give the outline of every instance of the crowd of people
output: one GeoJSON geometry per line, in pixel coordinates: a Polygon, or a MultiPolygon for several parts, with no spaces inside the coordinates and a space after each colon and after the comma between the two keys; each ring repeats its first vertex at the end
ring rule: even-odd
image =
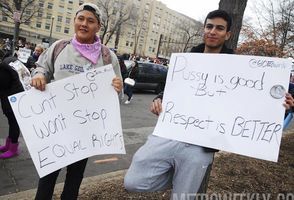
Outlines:
{"type": "Polygon", "coordinates": [[[157,64],[161,64],[162,65],[167,66],[169,62],[169,60],[164,58],[151,58],[147,56],[142,56],[135,54],[125,54],[121,56],[124,59],[135,61],[145,62],[149,62],[157,64]]]}
{"type": "MultiPolygon", "coordinates": [[[[91,68],[98,68],[107,64],[112,64],[115,74],[112,83],[113,88],[118,94],[122,92],[123,88],[128,98],[124,104],[129,104],[132,98],[132,86],[129,84],[123,84],[123,80],[130,78],[136,80],[136,75],[138,71],[138,60],[143,59],[146,61],[157,62],[161,62],[156,59],[152,61],[150,58],[140,58],[134,55],[130,56],[130,59],[134,60],[134,66],[128,71],[122,59],[118,59],[114,52],[110,51],[107,47],[102,44],[97,34],[101,28],[101,19],[102,15],[98,6],[91,3],[85,3],[79,6],[74,19],[74,28],[75,34],[64,44],[60,40],[55,42],[45,51],[41,45],[36,45],[32,54],[29,56],[25,65],[31,72],[32,79],[31,86],[41,91],[46,90],[46,86],[53,78],[57,81],[81,72],[64,69],[59,67],[69,63],[81,66],[90,64],[91,68]],[[56,47],[59,46],[63,45],[61,50],[56,58],[52,58],[56,47]]],[[[135,154],[125,177],[124,184],[125,188],[130,191],[142,192],[163,190],[167,188],[172,188],[173,198],[178,199],[183,198],[182,194],[201,193],[206,192],[205,183],[209,176],[214,157],[214,153],[218,150],[167,139],[152,135],[150,135],[147,141],[135,154]]],[[[7,98],[10,95],[24,90],[17,73],[9,64],[18,58],[9,59],[0,64],[0,93],[2,109],[5,115],[8,119],[9,127],[9,132],[5,142],[0,148],[3,153],[0,156],[1,159],[10,158],[19,154],[18,145],[18,139],[20,132],[18,125],[7,98]]],[[[220,10],[216,10],[209,13],[204,22],[204,30],[203,43],[191,49],[191,53],[201,53],[234,54],[233,50],[226,47],[225,43],[231,36],[231,29],[232,20],[227,12],[220,10]]],[[[77,199],[80,186],[88,159],[83,159],[67,166],[67,173],[61,199],[77,199]]],[[[60,169],[39,179],[38,187],[35,199],[40,200],[52,199],[55,184],[60,171],[60,169]]],[[[161,114],[163,93],[160,93],[151,103],[150,111],[156,115],[161,114]]],[[[291,95],[285,95],[285,106],[289,111],[294,105],[294,100],[291,95]]]]}

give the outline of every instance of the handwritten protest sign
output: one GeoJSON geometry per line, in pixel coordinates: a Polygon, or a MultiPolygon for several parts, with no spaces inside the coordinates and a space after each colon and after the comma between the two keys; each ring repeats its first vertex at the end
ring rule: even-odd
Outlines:
{"type": "Polygon", "coordinates": [[[31,76],[30,72],[23,63],[18,60],[17,60],[13,62],[10,62],[9,65],[18,73],[19,79],[24,89],[27,90],[31,89],[30,80],[31,82],[31,76]]]}
{"type": "Polygon", "coordinates": [[[20,127],[32,159],[40,177],[42,177],[50,173],[79,160],[95,155],[104,154],[124,154],[125,152],[121,123],[118,96],[111,83],[114,76],[114,72],[111,65],[107,65],[93,70],[51,83],[46,86],[46,90],[42,92],[33,88],[31,90],[14,95],[9,97],[14,112],[20,127]]]}
{"type": "Polygon", "coordinates": [[[18,53],[18,60],[19,60],[24,63],[27,63],[29,56],[30,58],[31,53],[31,49],[21,48],[19,48],[18,53]]]}
{"type": "Polygon", "coordinates": [[[282,132],[283,120],[285,109],[283,106],[285,93],[288,89],[290,69],[292,64],[286,59],[250,56],[227,55],[215,54],[201,54],[191,53],[189,54],[173,54],[171,58],[167,79],[163,101],[163,110],[159,117],[158,121],[153,134],[164,137],[176,140],[231,152],[252,157],[273,161],[277,161],[282,132]]]}

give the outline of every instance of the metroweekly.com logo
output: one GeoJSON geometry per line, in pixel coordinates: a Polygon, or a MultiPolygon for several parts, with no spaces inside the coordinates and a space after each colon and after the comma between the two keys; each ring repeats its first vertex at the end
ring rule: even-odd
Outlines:
{"type": "Polygon", "coordinates": [[[215,193],[207,194],[184,193],[180,194],[172,194],[172,199],[175,200],[184,200],[188,199],[203,200],[294,200],[294,193],[280,193],[276,194],[266,193],[215,193]]]}

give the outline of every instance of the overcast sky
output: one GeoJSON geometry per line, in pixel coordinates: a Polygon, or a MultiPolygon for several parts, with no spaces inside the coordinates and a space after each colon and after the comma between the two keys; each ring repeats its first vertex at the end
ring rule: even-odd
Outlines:
{"type": "MultiPolygon", "coordinates": [[[[213,10],[218,9],[218,5],[220,0],[158,0],[165,4],[171,9],[175,10],[192,18],[198,21],[203,22],[203,21],[208,13],[209,12],[213,10]]],[[[250,1],[248,1],[244,16],[245,17],[249,15],[250,1]]]]}

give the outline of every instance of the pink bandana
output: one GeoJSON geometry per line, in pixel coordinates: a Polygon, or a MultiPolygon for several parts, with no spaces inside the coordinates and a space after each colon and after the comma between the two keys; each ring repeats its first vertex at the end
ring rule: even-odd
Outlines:
{"type": "Polygon", "coordinates": [[[74,36],[74,38],[72,40],[72,44],[75,49],[84,57],[91,61],[93,64],[97,64],[98,59],[101,53],[101,43],[100,38],[96,36],[95,38],[95,42],[92,44],[83,44],[78,42],[76,38],[76,36],[74,36]]]}

